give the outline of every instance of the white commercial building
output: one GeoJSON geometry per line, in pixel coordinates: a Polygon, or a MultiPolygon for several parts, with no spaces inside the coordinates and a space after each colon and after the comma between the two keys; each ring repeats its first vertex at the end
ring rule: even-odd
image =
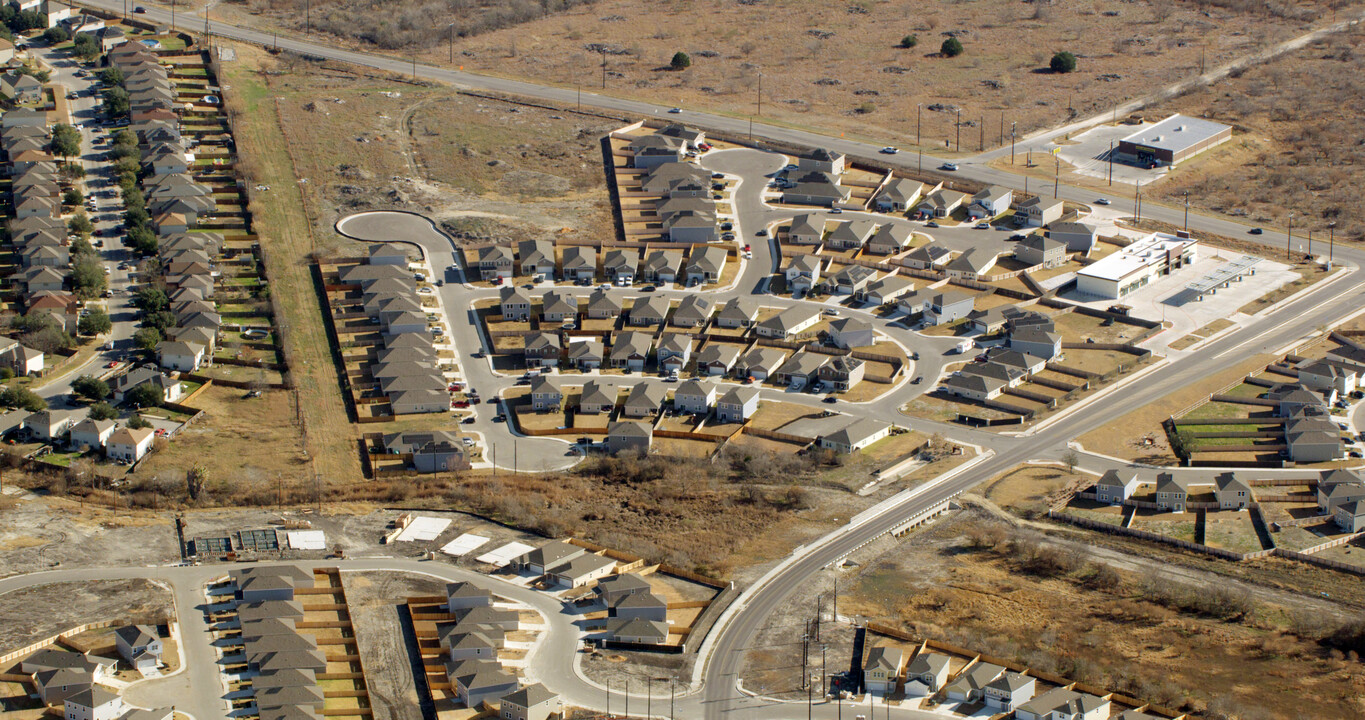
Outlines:
{"type": "Polygon", "coordinates": [[[1161,233],[1154,233],[1076,272],[1077,288],[1082,293],[1109,299],[1118,299],[1195,260],[1198,241],[1161,233]]]}

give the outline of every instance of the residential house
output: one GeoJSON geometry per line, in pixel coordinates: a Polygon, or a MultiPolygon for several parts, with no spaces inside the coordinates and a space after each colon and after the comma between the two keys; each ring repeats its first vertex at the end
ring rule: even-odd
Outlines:
{"type": "Polygon", "coordinates": [[[548,240],[525,240],[518,243],[517,248],[517,254],[519,258],[519,274],[526,276],[542,275],[547,279],[554,279],[556,274],[555,256],[554,245],[548,240]]]}
{"type": "Polygon", "coordinates": [[[124,625],[114,631],[116,648],[120,656],[140,672],[155,671],[161,660],[163,644],[155,629],[147,625],[124,625]]]}
{"type": "Polygon", "coordinates": [[[865,247],[867,252],[880,255],[893,255],[898,254],[908,248],[911,241],[912,235],[910,228],[893,223],[887,223],[880,226],[874,234],[868,239],[865,247]]]}
{"type": "MultiPolygon", "coordinates": [[[[43,352],[23,345],[17,341],[6,337],[0,337],[0,366],[9,368],[18,377],[41,374],[44,369],[45,356],[43,352]]],[[[34,308],[34,303],[30,303],[29,312],[43,308],[34,308]]]]}
{"type": "Polygon", "coordinates": [[[1184,476],[1177,476],[1171,473],[1160,473],[1157,478],[1156,489],[1156,503],[1159,509],[1175,512],[1185,512],[1189,491],[1189,479],[1184,476]]]}
{"type": "MultiPolygon", "coordinates": [[[[1312,415],[1317,416],[1326,415],[1330,401],[1322,395],[1306,389],[1299,383],[1277,385],[1266,393],[1266,399],[1276,402],[1276,413],[1277,417],[1290,418],[1303,415],[1312,415]]],[[[1332,392],[1333,400],[1336,393],[1332,392]]]]}
{"type": "Polygon", "coordinates": [[[1356,533],[1365,531],[1365,500],[1356,500],[1348,502],[1344,502],[1337,506],[1333,512],[1333,522],[1343,531],[1349,533],[1356,533]]]}
{"type": "Polygon", "coordinates": [[[606,627],[606,637],[613,642],[635,645],[661,645],[666,642],[668,634],[668,626],[665,622],[652,621],[636,618],[622,618],[609,620],[606,627]]]}
{"type": "Polygon", "coordinates": [[[998,186],[990,186],[972,196],[968,209],[968,216],[974,220],[979,218],[990,219],[1002,214],[1010,209],[1013,199],[1013,191],[1009,188],[998,186]]]}
{"type": "Polygon", "coordinates": [[[712,383],[700,380],[692,379],[681,384],[674,393],[673,406],[676,412],[698,415],[707,414],[715,402],[716,396],[716,386],[712,383]]]}
{"type": "Polygon", "coordinates": [[[647,298],[636,298],[633,302],[628,318],[630,326],[642,327],[663,325],[670,309],[669,301],[665,297],[658,295],[654,295],[647,298]]]}
{"type": "Polygon", "coordinates": [[[541,320],[545,322],[571,322],[577,319],[578,311],[578,301],[577,297],[566,292],[552,290],[543,294],[541,320]]]}
{"type": "Polygon", "coordinates": [[[532,300],[528,293],[520,288],[509,286],[500,289],[500,312],[503,319],[507,321],[522,322],[529,320],[532,300]]]}
{"type": "Polygon", "coordinates": [[[450,687],[455,692],[457,699],[469,708],[476,708],[484,702],[493,702],[518,690],[516,676],[504,671],[499,663],[483,660],[463,660],[448,662],[446,669],[450,687]]]}
{"type": "Polygon", "coordinates": [[[492,593],[486,589],[468,582],[447,583],[446,590],[447,601],[446,606],[447,610],[453,612],[457,610],[466,609],[481,606],[492,606],[492,593]]]}
{"type": "Polygon", "coordinates": [[[605,253],[602,261],[604,277],[616,283],[629,285],[634,282],[638,257],[634,252],[628,252],[624,250],[614,249],[605,253]]]}
{"type": "Polygon", "coordinates": [[[826,247],[842,250],[858,249],[864,246],[875,230],[876,226],[871,221],[861,220],[836,223],[835,227],[826,240],[826,247]]]}
{"type": "Polygon", "coordinates": [[[1054,268],[1065,264],[1067,260],[1066,245],[1060,241],[1036,234],[1032,234],[1015,244],[1014,255],[1015,259],[1029,267],[1040,266],[1047,268],[1054,268]]]}
{"type": "Polygon", "coordinates": [[[821,366],[817,372],[817,377],[825,387],[830,388],[836,392],[846,392],[860,383],[864,378],[866,367],[864,361],[850,356],[835,356],[821,366]]]}
{"type": "Polygon", "coordinates": [[[991,309],[973,311],[968,317],[971,329],[985,335],[994,335],[1004,330],[1007,323],[1006,307],[996,307],[991,309]]]}
{"type": "Polygon", "coordinates": [[[684,274],[684,281],[690,286],[702,283],[714,283],[718,282],[723,272],[727,256],[727,252],[724,248],[712,246],[696,248],[689,254],[684,274]]]}
{"type": "Polygon", "coordinates": [[[548,411],[557,411],[561,409],[563,402],[563,394],[546,376],[540,376],[533,380],[530,389],[532,409],[537,412],[548,411]]]}
{"type": "Polygon", "coordinates": [[[915,209],[917,218],[945,218],[952,214],[969,197],[964,193],[939,187],[924,196],[915,209]]]}
{"type": "Polygon", "coordinates": [[[648,282],[671,283],[676,282],[678,273],[682,263],[682,252],[678,250],[654,250],[647,255],[643,264],[643,275],[648,282]]]}
{"type": "Polygon", "coordinates": [[[563,715],[562,702],[557,694],[553,693],[537,682],[501,697],[498,717],[504,720],[547,720],[552,716],[563,715]]]}
{"type": "Polygon", "coordinates": [[[717,241],[717,219],[715,201],[710,197],[675,196],[666,198],[659,202],[656,210],[660,224],[671,242],[692,243],[708,243],[717,241]]]}
{"type": "Polygon", "coordinates": [[[1060,199],[1046,198],[1040,195],[1021,201],[1017,206],[1015,224],[1021,226],[1042,227],[1060,219],[1063,214],[1064,203],[1060,199]]]}
{"type": "Polygon", "coordinates": [[[508,279],[513,276],[514,256],[511,248],[499,245],[491,245],[477,249],[477,259],[475,265],[479,271],[482,280],[490,281],[496,278],[508,279]]]}
{"type": "Polygon", "coordinates": [[[41,100],[42,88],[42,83],[30,75],[20,73],[16,69],[0,74],[0,94],[16,103],[36,103],[41,100]]]}
{"type": "Polygon", "coordinates": [[[740,378],[752,378],[759,381],[765,380],[782,366],[787,356],[784,351],[776,348],[760,347],[755,347],[742,355],[736,364],[735,375],[740,378]]]}
{"type": "Polygon", "coordinates": [[[950,394],[981,402],[991,400],[1000,395],[1009,384],[1005,381],[995,377],[979,375],[970,375],[959,372],[954,374],[943,381],[940,386],[944,391],[950,394]]]}
{"type": "Polygon", "coordinates": [[[630,331],[617,334],[614,338],[609,356],[610,365],[615,368],[622,368],[632,371],[643,371],[648,360],[653,341],[652,335],[641,332],[630,331]]]}
{"type": "Polygon", "coordinates": [[[1094,225],[1078,222],[1052,222],[1048,231],[1049,237],[1065,244],[1069,253],[1079,253],[1084,256],[1088,255],[1098,241],[1098,230],[1094,225]]]}
{"type": "Polygon", "coordinates": [[[516,558],[511,562],[515,569],[535,575],[544,575],[552,568],[587,553],[584,548],[562,540],[553,540],[516,558]]]}
{"type": "Polygon", "coordinates": [[[601,579],[593,589],[593,593],[607,608],[611,608],[621,599],[631,595],[651,593],[651,585],[637,573],[631,572],[611,575],[601,579]]]}
{"type": "Polygon", "coordinates": [[[817,439],[817,443],[820,447],[843,453],[855,452],[864,448],[879,440],[889,436],[892,428],[890,424],[870,418],[856,420],[831,434],[821,436],[817,439]]]}
{"type": "Polygon", "coordinates": [[[562,353],[562,346],[560,338],[557,334],[542,332],[535,332],[527,335],[524,340],[524,356],[527,367],[557,367],[562,353]]]}
{"type": "Polygon", "coordinates": [[[661,335],[657,343],[656,354],[657,363],[663,372],[681,371],[690,360],[693,341],[692,336],[679,333],[666,333],[661,335]]]}
{"type": "Polygon", "coordinates": [[[590,319],[609,319],[617,317],[621,313],[622,307],[620,299],[614,295],[602,289],[596,289],[589,297],[585,315],[590,319]]]}
{"type": "Polygon", "coordinates": [[[753,324],[756,319],[759,309],[758,303],[746,297],[735,297],[725,303],[716,314],[715,325],[721,328],[731,329],[748,327],[753,324]]]}
{"type": "Polygon", "coordinates": [[[597,269],[597,261],[596,250],[590,247],[582,246],[571,246],[564,249],[562,257],[562,272],[564,279],[571,280],[590,281],[594,279],[597,269]]]}
{"type": "Polygon", "coordinates": [[[819,245],[823,241],[825,222],[825,216],[809,213],[795,216],[792,221],[788,231],[787,244],[796,245],[819,245]]]}
{"type": "Polygon", "coordinates": [[[797,160],[798,172],[814,172],[840,174],[845,172],[846,158],[844,154],[824,148],[817,148],[797,160]]]}
{"type": "Polygon", "coordinates": [[[829,360],[831,356],[813,352],[801,351],[789,357],[774,373],[770,373],[770,377],[774,377],[778,383],[784,384],[792,388],[798,389],[814,382],[821,368],[829,360]]]}
{"type": "Polygon", "coordinates": [[[492,627],[467,628],[459,624],[444,624],[438,626],[438,635],[441,645],[441,649],[447,653],[450,661],[479,660],[497,661],[497,651],[505,646],[505,631],[492,627]]]}
{"type": "Polygon", "coordinates": [[[939,691],[947,680],[950,674],[951,663],[950,658],[945,655],[926,651],[922,651],[906,666],[905,673],[906,694],[910,695],[912,683],[918,683],[924,689],[916,694],[931,695],[939,691]]]}
{"type": "Polygon", "coordinates": [[[1131,497],[1136,490],[1139,484],[1136,472],[1128,469],[1120,470],[1110,469],[1105,472],[1096,483],[1094,490],[1096,494],[1096,501],[1101,503],[1118,504],[1131,497]]]}
{"type": "Polygon", "coordinates": [[[830,278],[830,283],[833,287],[834,293],[842,295],[856,295],[862,293],[869,284],[876,278],[877,274],[874,269],[860,265],[848,265],[841,269],[830,278]]]}
{"type": "Polygon", "coordinates": [[[1252,491],[1248,483],[1233,472],[1222,472],[1215,479],[1214,494],[1221,510],[1240,510],[1248,508],[1254,500],[1252,491]]]}
{"type": "Polygon", "coordinates": [[[1316,501],[1320,512],[1324,514],[1331,514],[1337,505],[1347,502],[1365,498],[1365,482],[1351,470],[1338,469],[1325,472],[1316,485],[1316,501]]]}
{"type": "Polygon", "coordinates": [[[124,713],[124,705],[120,695],[97,685],[80,691],[64,700],[64,717],[68,720],[116,720],[124,713]]]}
{"type": "Polygon", "coordinates": [[[907,178],[894,178],[885,184],[873,201],[874,208],[881,212],[906,212],[920,199],[924,187],[921,182],[907,178]]]}
{"type": "Polygon", "coordinates": [[[116,422],[110,419],[98,420],[88,418],[70,428],[70,445],[74,448],[103,449],[116,428],[116,422]]]}
{"type": "Polygon", "coordinates": [[[897,686],[904,661],[904,651],[899,648],[883,646],[875,646],[869,649],[863,665],[863,679],[866,692],[886,696],[893,694],[897,686]]]}
{"type": "Polygon", "coordinates": [[[579,370],[596,370],[602,366],[602,362],[606,356],[602,349],[602,340],[573,340],[569,345],[569,362],[579,370]]]}
{"type": "Polygon", "coordinates": [[[655,383],[640,383],[633,386],[623,406],[622,415],[631,418],[641,418],[653,416],[663,404],[666,392],[662,385],[655,383]]]}
{"type": "Polygon", "coordinates": [[[616,390],[612,387],[595,380],[590,380],[583,385],[580,395],[578,412],[588,414],[608,414],[614,410],[616,402],[616,390]]]}
{"type": "Polygon", "coordinates": [[[688,149],[694,150],[699,149],[699,146],[705,143],[705,134],[702,130],[680,124],[674,123],[666,126],[658,131],[657,134],[680,139],[688,149]]]}
{"type": "Polygon", "coordinates": [[[670,324],[674,326],[683,327],[699,328],[706,324],[710,316],[712,308],[712,303],[701,295],[692,294],[684,297],[670,319],[670,324]]]}
{"type": "Polygon", "coordinates": [[[756,388],[748,387],[736,387],[731,389],[719,398],[716,403],[716,418],[719,423],[742,423],[748,420],[758,410],[760,394],[756,388]]]}
{"type": "Polygon", "coordinates": [[[594,554],[584,554],[548,569],[546,573],[548,580],[555,585],[568,588],[575,588],[582,587],[600,578],[610,575],[616,566],[616,561],[610,558],[594,554]]]}
{"type": "Polygon", "coordinates": [[[759,322],[755,327],[758,336],[782,340],[792,340],[819,322],[821,315],[820,311],[816,308],[804,305],[798,305],[787,308],[775,316],[759,322]]]}
{"type": "Polygon", "coordinates": [[[986,251],[977,252],[978,248],[972,248],[953,259],[945,267],[948,277],[967,280],[977,280],[996,265],[998,257],[994,252],[986,251]]]}
{"type": "Polygon", "coordinates": [[[909,277],[901,275],[887,275],[868,284],[861,293],[855,294],[855,298],[869,305],[879,306],[892,303],[914,290],[914,283],[909,277]]]}
{"type": "Polygon", "coordinates": [[[187,373],[191,373],[199,369],[206,359],[205,347],[196,343],[180,341],[161,341],[156,347],[160,367],[169,370],[187,373]]]}
{"type": "Polygon", "coordinates": [[[983,691],[984,701],[987,708],[1000,712],[1010,712],[1019,705],[1033,697],[1036,683],[1033,677],[1014,672],[1006,672],[987,684],[983,691]]]}
{"type": "Polygon", "coordinates": [[[7,64],[14,60],[16,55],[16,49],[12,41],[0,39],[0,64],[7,64]]]}
{"type": "Polygon", "coordinates": [[[1339,396],[1355,390],[1359,385],[1360,377],[1353,366],[1330,360],[1304,360],[1297,365],[1299,384],[1310,390],[1323,391],[1335,391],[1339,396]]]}
{"type": "Polygon", "coordinates": [[[821,261],[819,257],[814,255],[799,255],[791,258],[785,269],[786,287],[794,295],[809,293],[820,281],[821,261]]]}
{"type": "Polygon", "coordinates": [[[686,147],[684,141],[675,137],[657,134],[651,134],[638,137],[626,147],[626,151],[631,154],[631,166],[640,169],[649,169],[670,163],[677,163],[683,160],[686,147]]]}
{"type": "Polygon", "coordinates": [[[666,623],[668,607],[664,600],[651,592],[647,592],[630,594],[618,597],[608,610],[610,618],[635,619],[666,623]]]}
{"type": "Polygon", "coordinates": [[[874,344],[876,334],[872,325],[866,321],[857,318],[850,317],[838,319],[830,323],[828,333],[829,339],[835,346],[846,349],[870,346],[874,344]]]}
{"type": "Polygon", "coordinates": [[[977,662],[959,674],[957,678],[946,687],[946,694],[949,700],[957,703],[977,702],[982,699],[985,687],[997,678],[1006,670],[1002,667],[989,663],[977,662]]]}
{"type": "Polygon", "coordinates": [[[1015,719],[1020,720],[1109,720],[1111,701],[1086,693],[1081,693],[1065,688],[1056,688],[1017,706],[1015,710],[1015,719]]]}
{"type": "Polygon", "coordinates": [[[1008,346],[1012,350],[1042,358],[1049,361],[1060,358],[1062,351],[1062,338],[1058,333],[1030,328],[1011,331],[1008,338],[1008,346]]]}
{"type": "Polygon", "coordinates": [[[73,414],[69,411],[50,409],[33,413],[25,420],[24,425],[30,436],[38,440],[49,442],[59,440],[74,424],[73,414]]]}
{"type": "Polygon", "coordinates": [[[1285,425],[1284,434],[1288,457],[1297,463],[1327,462],[1345,457],[1345,448],[1338,428],[1330,420],[1320,416],[1291,418],[1285,425]]]}
{"type": "Polygon", "coordinates": [[[742,346],[734,344],[714,342],[708,342],[696,355],[696,369],[698,373],[711,376],[722,376],[728,374],[738,360],[742,346]]]}
{"type": "Polygon", "coordinates": [[[636,421],[616,421],[609,426],[605,444],[610,454],[619,454],[623,452],[637,452],[641,454],[648,454],[652,438],[652,426],[647,423],[636,421]]]}
{"type": "Polygon", "coordinates": [[[841,186],[839,177],[834,173],[810,172],[799,177],[783,191],[782,200],[783,204],[806,205],[832,207],[847,202],[851,195],[851,189],[841,186]]]}
{"type": "MultiPolygon", "coordinates": [[[[945,291],[922,293],[925,297],[921,298],[922,310],[926,322],[932,325],[943,325],[965,318],[973,311],[975,303],[974,296],[955,290],[943,290],[945,291]]],[[[918,298],[920,294],[902,299],[903,306],[910,298],[918,298]]]]}
{"type": "Polygon", "coordinates": [[[945,248],[937,245],[927,244],[913,250],[904,257],[903,263],[912,268],[923,270],[938,270],[949,262],[951,258],[951,252],[945,248]]]}
{"type": "Polygon", "coordinates": [[[151,449],[154,434],[152,428],[120,428],[109,436],[106,447],[106,456],[112,460],[134,463],[146,455],[151,449]]]}

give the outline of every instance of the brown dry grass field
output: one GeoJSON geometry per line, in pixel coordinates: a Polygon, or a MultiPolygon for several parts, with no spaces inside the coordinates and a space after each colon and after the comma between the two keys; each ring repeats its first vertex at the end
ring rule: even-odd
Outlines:
{"type": "MultiPolygon", "coordinates": [[[[315,0],[311,3],[313,32],[342,46],[393,51],[439,65],[453,64],[466,70],[515,77],[741,116],[757,113],[769,121],[910,144],[916,135],[916,104],[923,104],[922,141],[930,148],[958,138],[953,108],[961,108],[963,150],[999,143],[1014,122],[1020,134],[1106,109],[1127,98],[1140,97],[1198,73],[1201,61],[1211,67],[1302,32],[1326,14],[1326,1],[1264,6],[1232,0],[1177,2],[1169,0],[1123,3],[1089,0],[1063,7],[998,0],[924,5],[903,0],[864,0],[835,4],[796,0],[730,3],[719,0],[650,4],[629,0],[541,5],[511,3],[481,6],[482,18],[463,3],[430,7],[422,0],[385,3],[381,19],[370,3],[357,0],[315,0]],[[1059,76],[1046,71],[1052,52],[1064,49],[1079,56],[1077,72],[1059,76]],[[939,57],[940,44],[951,34],[960,39],[966,51],[957,58],[939,57]],[[667,67],[678,50],[690,54],[691,68],[674,72],[667,67]],[[449,41],[450,35],[489,26],[503,28],[449,41]],[[917,38],[914,48],[898,47],[904,36],[917,38]]],[[[251,1],[216,4],[212,15],[219,20],[301,32],[305,2],[251,1]]]]}
{"type": "Polygon", "coordinates": [[[0,651],[7,652],[86,623],[138,615],[159,616],[173,613],[173,601],[169,591],[146,580],[132,579],[46,584],[6,593],[0,605],[0,651]]]}
{"type": "Polygon", "coordinates": [[[1210,590],[1188,586],[1157,588],[1152,577],[1117,571],[1089,560],[1084,553],[1044,546],[1026,532],[1009,532],[995,520],[969,512],[938,524],[866,563],[856,579],[840,589],[840,612],[880,619],[921,636],[945,640],[983,652],[1015,659],[1034,667],[1204,716],[1253,719],[1287,717],[1322,718],[1361,718],[1360,690],[1365,682],[1360,665],[1323,646],[1311,624],[1287,619],[1288,609],[1232,596],[1226,604],[1198,607],[1188,599],[1192,593],[1213,594],[1210,590]],[[1297,701],[1304,691],[1322,700],[1310,706],[1297,701]]]}
{"type": "Polygon", "coordinates": [[[1305,237],[1311,228],[1327,250],[1328,223],[1336,221],[1336,238],[1365,239],[1365,211],[1355,197],[1365,171],[1365,148],[1344,138],[1357,138],[1365,128],[1365,118],[1354,104],[1339,99],[1365,96],[1365,32],[1356,27],[1223,81],[1207,91],[1187,95],[1163,105],[1154,115],[1167,111],[1206,116],[1234,126],[1234,139],[1184,169],[1179,168],[1156,187],[1160,198],[1173,203],[1182,202],[1187,190],[1192,205],[1241,216],[1250,224],[1266,223],[1285,228],[1288,214],[1296,211],[1295,234],[1305,237]]]}

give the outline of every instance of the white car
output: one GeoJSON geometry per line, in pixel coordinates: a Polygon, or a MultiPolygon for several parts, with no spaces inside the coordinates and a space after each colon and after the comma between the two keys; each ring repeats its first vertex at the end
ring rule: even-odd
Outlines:
{"type": "Polygon", "coordinates": [[[880,151],[883,154],[893,155],[899,152],[898,148],[892,146],[882,147],[880,151]]]}
{"type": "Polygon", "coordinates": [[[951,171],[956,171],[959,169],[957,163],[947,162],[940,166],[942,170],[951,171]]]}

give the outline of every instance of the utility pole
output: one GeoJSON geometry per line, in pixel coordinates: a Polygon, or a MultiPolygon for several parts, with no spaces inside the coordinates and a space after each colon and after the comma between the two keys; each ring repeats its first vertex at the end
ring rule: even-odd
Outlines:
{"type": "Polygon", "coordinates": [[[1113,142],[1111,139],[1110,143],[1109,152],[1107,156],[1108,166],[1108,185],[1112,187],[1113,181],[1113,142]]]}
{"type": "Polygon", "coordinates": [[[448,64],[454,64],[453,51],[454,29],[454,22],[447,25],[447,31],[449,47],[449,53],[448,64]]]}
{"type": "Polygon", "coordinates": [[[921,145],[921,130],[922,108],[922,104],[917,104],[917,113],[916,136],[916,146],[921,145]]]}
{"type": "Polygon", "coordinates": [[[625,713],[624,717],[628,719],[630,717],[629,710],[630,686],[630,680],[628,675],[625,681],[625,713]]]}
{"type": "Polygon", "coordinates": [[[1329,269],[1332,264],[1334,255],[1334,230],[1336,226],[1336,221],[1328,222],[1329,232],[1329,269]]]}
{"type": "Polygon", "coordinates": [[[822,643],[822,660],[821,677],[822,693],[828,694],[828,690],[826,670],[826,657],[827,645],[822,643]]]}
{"type": "Polygon", "coordinates": [[[960,153],[960,139],[961,133],[960,108],[956,112],[956,118],[955,122],[956,128],[956,132],[955,151],[960,153]]]}
{"type": "Polygon", "coordinates": [[[983,115],[981,119],[981,123],[979,129],[979,152],[984,152],[984,130],[985,116],[983,115]]]}
{"type": "Polygon", "coordinates": [[[675,711],[676,687],[676,678],[670,678],[670,720],[676,720],[675,711]]]}
{"type": "Polygon", "coordinates": [[[1140,212],[1140,187],[1135,179],[1134,184],[1135,195],[1134,193],[1135,213],[1136,219],[1140,221],[1141,217],[1140,212]]]}
{"type": "Polygon", "coordinates": [[[822,606],[822,602],[823,596],[817,596],[817,612],[815,618],[815,638],[818,643],[821,638],[821,628],[822,606]]]}
{"type": "Polygon", "coordinates": [[[606,715],[609,720],[612,717],[610,707],[611,694],[610,689],[610,681],[609,679],[605,681],[606,690],[605,688],[606,702],[606,715]]]}
{"type": "Polygon", "coordinates": [[[602,79],[601,84],[602,88],[605,89],[606,85],[607,65],[605,49],[601,50],[602,79]]]}
{"type": "Polygon", "coordinates": [[[837,577],[834,581],[833,592],[832,615],[832,622],[837,624],[838,620],[837,611],[838,585],[837,577]]]}
{"type": "Polygon", "coordinates": [[[1003,127],[1004,121],[1004,112],[1002,111],[1000,115],[1000,123],[999,140],[998,144],[1003,145],[1004,133],[1003,127]]]}
{"type": "Polygon", "coordinates": [[[647,712],[645,718],[648,720],[652,720],[652,684],[654,680],[653,676],[652,677],[647,678],[647,712]]]}
{"type": "Polygon", "coordinates": [[[802,684],[806,685],[808,681],[808,666],[809,654],[810,632],[810,620],[805,623],[806,627],[802,637],[802,684]]]}
{"type": "Polygon", "coordinates": [[[577,111],[581,113],[581,84],[577,83],[576,82],[577,100],[577,111]]]}
{"type": "Polygon", "coordinates": [[[1189,192],[1187,189],[1184,193],[1184,225],[1183,229],[1188,232],[1189,197],[1189,192]]]}
{"type": "Polygon", "coordinates": [[[761,116],[761,103],[762,99],[761,88],[763,74],[758,72],[757,87],[757,110],[756,115],[761,116]]]}
{"type": "Polygon", "coordinates": [[[176,0],[171,0],[171,10],[170,27],[173,32],[175,28],[176,0]]]}
{"type": "Polygon", "coordinates": [[[518,447],[517,439],[515,435],[513,438],[514,448],[514,452],[513,473],[514,477],[517,473],[518,447]]]}
{"type": "Polygon", "coordinates": [[[1294,213],[1290,212],[1288,216],[1288,224],[1286,236],[1286,258],[1287,260],[1292,258],[1292,221],[1294,217],[1294,213]]]}
{"type": "Polygon", "coordinates": [[[1058,154],[1054,154],[1055,165],[1054,180],[1054,199],[1058,198],[1059,194],[1059,185],[1060,159],[1058,154]]]}
{"type": "Polygon", "coordinates": [[[1312,257],[1312,231],[1311,226],[1308,230],[1307,239],[1307,254],[1310,262],[1312,257]]]}
{"type": "Polygon", "coordinates": [[[416,77],[417,79],[416,58],[415,54],[412,58],[412,76],[415,81],[416,77]]]}
{"type": "Polygon", "coordinates": [[[922,148],[920,148],[918,154],[918,161],[917,172],[922,173],[922,156],[923,158],[922,148]]]}
{"type": "Polygon", "coordinates": [[[1013,121],[1011,123],[1011,165],[1015,165],[1016,126],[1017,122],[1013,121]]]}
{"type": "Polygon", "coordinates": [[[307,35],[311,33],[311,0],[306,0],[305,29],[305,34],[307,35]]]}

